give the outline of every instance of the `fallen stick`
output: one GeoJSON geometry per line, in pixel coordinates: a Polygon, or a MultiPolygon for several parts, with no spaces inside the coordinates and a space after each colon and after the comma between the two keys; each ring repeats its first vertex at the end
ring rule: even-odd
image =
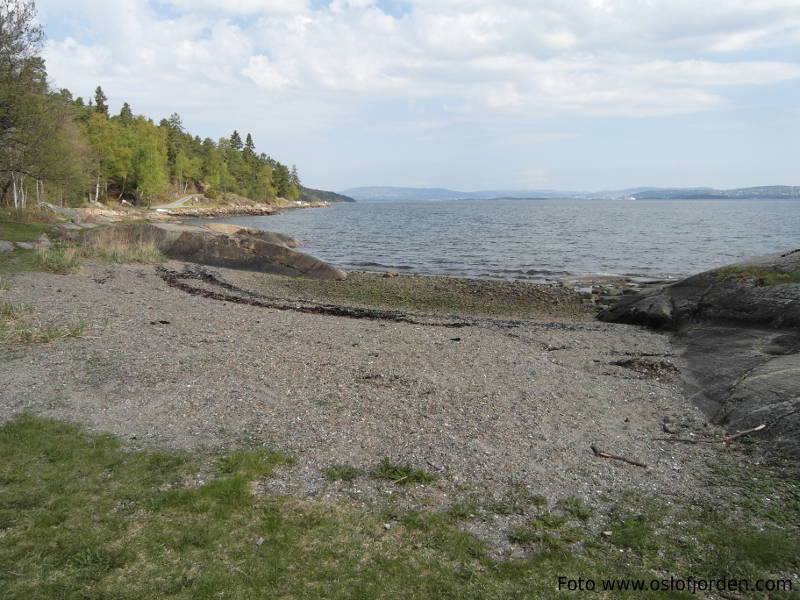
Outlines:
{"type": "Polygon", "coordinates": [[[612,454],[598,450],[595,446],[592,445],[591,448],[595,456],[607,458],[624,462],[632,465],[641,467],[649,470],[653,468],[646,464],[636,461],[628,459],[624,457],[612,454]]]}
{"type": "Polygon", "coordinates": [[[746,430],[721,438],[692,439],[688,438],[670,437],[652,438],[653,441],[664,441],[690,443],[726,443],[746,435],[765,429],[767,424],[762,424],[753,428],[746,430]]]}

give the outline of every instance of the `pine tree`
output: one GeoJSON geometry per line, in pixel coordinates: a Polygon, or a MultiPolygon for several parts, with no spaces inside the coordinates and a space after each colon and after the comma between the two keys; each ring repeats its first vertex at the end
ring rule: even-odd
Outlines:
{"type": "Polygon", "coordinates": [[[247,150],[254,155],[255,155],[255,148],[254,144],[253,139],[250,133],[247,133],[245,144],[245,150],[247,150]]]}
{"type": "Polygon", "coordinates": [[[230,138],[230,145],[233,149],[238,151],[242,150],[243,144],[240,135],[238,131],[234,130],[230,138]]]}
{"type": "Polygon", "coordinates": [[[100,85],[96,87],[94,98],[95,98],[95,111],[103,114],[108,118],[108,111],[107,98],[100,85]]]}
{"type": "Polygon", "coordinates": [[[121,123],[126,126],[130,125],[133,121],[134,118],[132,110],[129,104],[125,102],[122,107],[119,115],[121,123]]]}

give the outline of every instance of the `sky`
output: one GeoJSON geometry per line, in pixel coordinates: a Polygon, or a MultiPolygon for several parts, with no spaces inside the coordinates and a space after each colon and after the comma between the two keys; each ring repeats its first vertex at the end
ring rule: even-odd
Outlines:
{"type": "Polygon", "coordinates": [[[733,188],[755,185],[800,185],[800,0],[69,0],[36,0],[39,18],[48,37],[44,53],[52,84],[88,99],[100,84],[114,113],[125,103],[156,122],[176,111],[190,133],[215,140],[236,130],[253,135],[257,150],[298,168],[304,185],[331,190],[377,185],[445,187],[461,190],[512,189],[609,190],[640,186],[733,188]]]}

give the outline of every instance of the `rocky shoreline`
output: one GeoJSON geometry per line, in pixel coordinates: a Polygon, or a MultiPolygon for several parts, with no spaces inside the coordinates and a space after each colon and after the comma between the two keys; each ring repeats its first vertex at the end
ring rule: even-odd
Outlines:
{"type": "MultiPolygon", "coordinates": [[[[618,493],[653,494],[679,504],[713,502],[714,491],[703,485],[713,464],[740,468],[754,459],[723,444],[675,444],[664,435],[689,440],[724,439],[725,431],[685,385],[705,375],[695,369],[696,357],[677,340],[639,326],[595,321],[596,305],[567,287],[513,282],[353,273],[344,279],[297,278],[278,273],[196,265],[203,251],[230,259],[269,245],[286,257],[296,239],[224,224],[208,224],[204,229],[158,221],[124,226],[142,229],[178,260],[155,266],[87,264],[81,273],[66,275],[38,272],[18,274],[2,299],[29,307],[38,327],[54,327],[80,319],[85,336],[38,346],[0,346],[0,422],[22,412],[79,422],[94,431],[114,433],[132,447],[235,448],[257,445],[279,449],[297,458],[297,464],[264,484],[269,492],[330,500],[344,499],[372,507],[393,494],[392,485],[362,478],[349,482],[327,480],[324,470],[343,464],[366,473],[383,459],[422,468],[439,478],[434,485],[414,486],[399,501],[405,506],[445,509],[466,500],[499,501],[524,491],[556,503],[572,498],[600,509],[618,493]],[[633,462],[610,461],[605,455],[619,456],[633,462]]],[[[498,516],[491,524],[471,524],[470,532],[508,549],[507,531],[532,517],[526,512],[498,516]]],[[[101,243],[107,228],[97,225],[82,235],[101,243]]],[[[772,332],[770,340],[785,350],[796,348],[772,332]]],[[[635,304],[636,293],[620,293],[614,297],[635,304]]]]}
{"type": "Polygon", "coordinates": [[[684,379],[688,397],[713,421],[733,431],[745,430],[764,425],[764,429],[752,435],[771,440],[785,453],[800,456],[800,311],[800,249],[793,249],[710,270],[669,285],[662,285],[623,297],[613,306],[600,314],[601,320],[642,325],[671,333],[674,344],[686,361],[684,379]]]}

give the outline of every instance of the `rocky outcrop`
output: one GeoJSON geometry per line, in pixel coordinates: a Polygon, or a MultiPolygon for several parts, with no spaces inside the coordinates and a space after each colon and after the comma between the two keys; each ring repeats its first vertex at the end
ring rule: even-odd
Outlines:
{"type": "Polygon", "coordinates": [[[767,327],[800,327],[800,248],[781,253],[772,254],[701,273],[672,284],[623,297],[612,307],[598,315],[601,320],[645,325],[653,327],[677,330],[695,323],[723,323],[767,327]]]}
{"type": "Polygon", "coordinates": [[[281,233],[259,230],[226,223],[207,223],[202,226],[210,230],[230,235],[235,235],[255,238],[270,243],[283,246],[289,248],[296,248],[302,245],[300,241],[290,236],[281,233]]]}
{"type": "Polygon", "coordinates": [[[279,214],[282,210],[274,206],[259,204],[251,205],[225,205],[214,207],[183,207],[168,209],[168,215],[197,218],[211,217],[242,216],[262,216],[279,214]]]}
{"type": "Polygon", "coordinates": [[[669,285],[622,297],[617,304],[599,315],[602,320],[645,325],[674,331],[673,342],[685,361],[682,374],[687,394],[714,422],[724,425],[731,431],[741,431],[763,424],[767,427],[755,435],[772,440],[783,452],[800,457],[800,248],[753,259],[699,274],[669,285]]]}
{"type": "Polygon", "coordinates": [[[121,239],[128,243],[142,243],[155,245],[162,253],[171,258],[207,265],[321,279],[346,279],[346,272],[308,255],[279,244],[272,243],[253,235],[230,234],[203,227],[171,223],[135,223],[99,228],[86,232],[83,237],[85,244],[112,244],[121,239]]]}

